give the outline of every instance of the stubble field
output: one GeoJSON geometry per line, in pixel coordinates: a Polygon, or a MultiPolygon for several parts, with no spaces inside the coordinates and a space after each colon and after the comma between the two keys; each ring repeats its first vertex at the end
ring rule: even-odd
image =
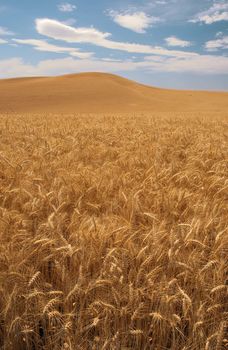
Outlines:
{"type": "Polygon", "coordinates": [[[43,349],[68,350],[150,350],[224,350],[228,344],[227,335],[227,295],[226,274],[228,238],[227,233],[228,194],[227,159],[227,114],[205,113],[162,113],[108,115],[0,114],[0,348],[6,350],[43,349]]]}

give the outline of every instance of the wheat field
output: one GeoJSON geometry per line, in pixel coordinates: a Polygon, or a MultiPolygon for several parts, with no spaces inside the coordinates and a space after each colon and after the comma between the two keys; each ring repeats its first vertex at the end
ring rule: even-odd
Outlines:
{"type": "Polygon", "coordinates": [[[227,143],[227,113],[169,113],[92,114],[0,114],[0,348],[4,350],[88,350],[218,350],[227,349],[227,250],[228,246],[227,223],[228,210],[227,143]]]}

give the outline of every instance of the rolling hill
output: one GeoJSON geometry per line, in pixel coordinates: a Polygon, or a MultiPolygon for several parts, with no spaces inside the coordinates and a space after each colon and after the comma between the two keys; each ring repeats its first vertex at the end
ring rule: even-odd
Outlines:
{"type": "Polygon", "coordinates": [[[192,91],[184,91],[161,89],[143,85],[127,79],[115,75],[103,73],[82,73],[55,77],[40,77],[26,78],[0,79],[0,112],[33,113],[74,113],[89,112],[93,113],[116,112],[130,112],[149,111],[160,112],[171,111],[175,112],[190,111],[210,111],[219,112],[228,109],[228,93],[222,92],[192,91]]]}

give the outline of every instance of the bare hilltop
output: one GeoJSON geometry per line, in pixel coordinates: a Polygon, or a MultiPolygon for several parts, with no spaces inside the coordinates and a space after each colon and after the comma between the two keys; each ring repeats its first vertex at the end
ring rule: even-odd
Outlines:
{"type": "Polygon", "coordinates": [[[164,112],[184,112],[188,111],[193,112],[223,112],[228,109],[228,93],[224,92],[192,91],[169,90],[143,85],[116,75],[103,73],[82,73],[53,77],[40,77],[24,78],[0,79],[0,112],[33,113],[76,113],[137,112],[141,111],[164,112]]]}

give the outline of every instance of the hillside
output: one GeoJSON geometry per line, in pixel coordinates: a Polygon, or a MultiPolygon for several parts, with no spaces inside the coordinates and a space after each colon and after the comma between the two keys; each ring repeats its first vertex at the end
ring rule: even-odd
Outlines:
{"type": "Polygon", "coordinates": [[[171,111],[175,112],[190,111],[225,111],[228,107],[228,93],[216,92],[194,91],[183,91],[162,89],[146,86],[115,75],[102,73],[82,73],[55,77],[41,77],[27,78],[5,79],[0,80],[0,112],[41,113],[45,112],[62,113],[87,112],[122,112],[145,111],[171,111]]]}

